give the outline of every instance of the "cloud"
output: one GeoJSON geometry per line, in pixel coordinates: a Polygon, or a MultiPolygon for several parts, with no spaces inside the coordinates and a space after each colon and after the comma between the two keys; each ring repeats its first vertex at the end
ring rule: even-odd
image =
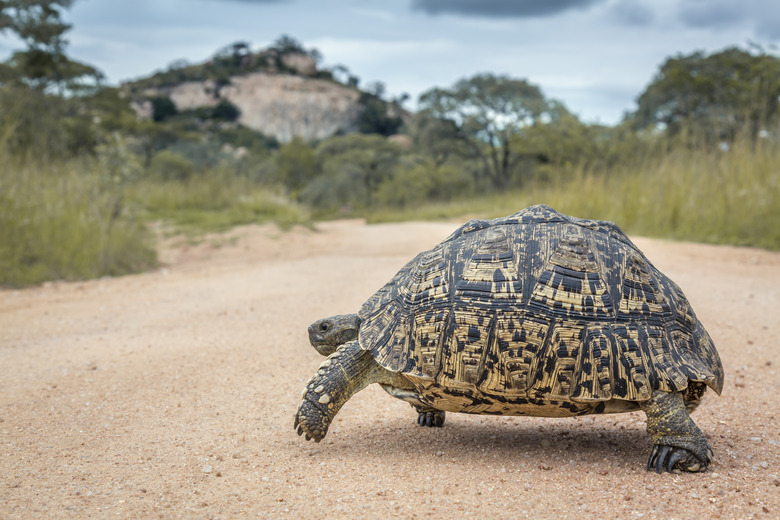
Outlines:
{"type": "Polygon", "coordinates": [[[727,0],[689,0],[679,3],[679,15],[682,22],[688,27],[715,30],[740,26],[750,26],[757,37],[775,42],[780,40],[780,14],[776,7],[776,0],[743,0],[739,2],[734,2],[727,0]]]}
{"type": "Polygon", "coordinates": [[[721,28],[741,23],[749,14],[747,8],[746,3],[735,4],[732,2],[720,0],[691,0],[681,3],[679,10],[681,19],[688,27],[703,28],[721,28]]]}
{"type": "Polygon", "coordinates": [[[448,13],[463,15],[474,15],[488,17],[515,17],[520,18],[552,16],[573,9],[586,9],[604,0],[413,0],[412,7],[417,10],[421,10],[431,15],[436,15],[448,13]]]}
{"type": "Polygon", "coordinates": [[[618,21],[624,24],[636,26],[647,26],[651,24],[655,21],[655,15],[652,10],[633,0],[623,0],[613,6],[612,10],[618,21]]]}

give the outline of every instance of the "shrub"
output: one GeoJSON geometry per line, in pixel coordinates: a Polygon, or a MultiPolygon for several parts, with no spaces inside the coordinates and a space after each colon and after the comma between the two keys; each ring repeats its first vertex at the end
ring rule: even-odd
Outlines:
{"type": "Polygon", "coordinates": [[[467,193],[471,188],[471,177],[461,169],[446,165],[439,167],[434,166],[431,162],[426,162],[409,167],[405,165],[396,168],[393,176],[385,181],[378,187],[376,198],[378,203],[392,206],[401,207],[419,206],[428,202],[445,202],[467,193]]]}
{"type": "Polygon", "coordinates": [[[152,119],[156,122],[160,122],[165,120],[178,114],[176,106],[169,97],[156,97],[151,100],[152,106],[152,119]]]}
{"type": "Polygon", "coordinates": [[[152,176],[165,181],[170,180],[185,180],[190,178],[195,172],[195,165],[193,162],[179,154],[168,150],[164,150],[157,153],[153,156],[150,164],[149,171],[152,176]]]}

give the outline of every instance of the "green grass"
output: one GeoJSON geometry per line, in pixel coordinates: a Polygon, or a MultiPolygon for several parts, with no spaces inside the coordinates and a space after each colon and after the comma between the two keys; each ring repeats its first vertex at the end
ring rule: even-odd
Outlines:
{"type": "Polygon", "coordinates": [[[369,221],[424,220],[476,216],[487,218],[510,214],[531,204],[545,203],[565,213],[579,217],[612,220],[631,234],[719,244],[754,246],[774,250],[780,249],[780,150],[770,143],[761,142],[755,146],[745,143],[735,143],[728,152],[679,149],[638,160],[629,159],[608,169],[593,171],[578,166],[562,173],[556,182],[528,184],[525,189],[435,204],[424,204],[414,209],[377,208],[365,214],[369,221]]]}
{"type": "Polygon", "coordinates": [[[161,220],[173,225],[176,231],[191,235],[224,231],[238,225],[266,222],[274,222],[284,230],[296,224],[311,224],[306,208],[289,201],[286,197],[279,195],[244,178],[233,176],[229,172],[216,170],[197,175],[182,181],[160,181],[148,179],[138,182],[129,188],[130,197],[146,210],[146,218],[150,220],[161,220]]]}
{"type": "Polygon", "coordinates": [[[0,151],[0,286],[24,286],[50,280],[76,280],[119,275],[145,270],[157,264],[153,238],[142,221],[125,206],[115,188],[101,178],[99,171],[85,162],[74,162],[55,165],[30,161],[21,162],[10,159],[0,151]]]}

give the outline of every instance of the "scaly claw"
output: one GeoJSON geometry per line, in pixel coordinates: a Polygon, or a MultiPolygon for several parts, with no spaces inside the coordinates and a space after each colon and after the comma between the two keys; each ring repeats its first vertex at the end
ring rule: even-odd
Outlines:
{"type": "Polygon", "coordinates": [[[666,472],[672,472],[672,471],[677,463],[678,462],[685,458],[685,454],[681,451],[676,451],[670,456],[666,466],[666,472]]]}
{"type": "Polygon", "coordinates": [[[664,462],[667,456],[671,449],[669,446],[660,446],[662,447],[655,446],[651,454],[651,458],[648,464],[650,467],[654,467],[655,471],[660,474],[663,473],[664,466],[664,462]]]}
{"type": "Polygon", "coordinates": [[[675,469],[691,472],[696,472],[701,471],[707,467],[712,458],[712,452],[708,449],[706,455],[708,460],[704,462],[700,460],[690,451],[684,448],[664,445],[654,445],[648,460],[647,469],[649,471],[653,470],[660,474],[664,472],[671,472],[675,469]]]}
{"type": "Polygon", "coordinates": [[[436,410],[430,411],[418,411],[418,420],[417,418],[418,425],[425,427],[439,427],[443,426],[445,417],[444,412],[436,410]]]}

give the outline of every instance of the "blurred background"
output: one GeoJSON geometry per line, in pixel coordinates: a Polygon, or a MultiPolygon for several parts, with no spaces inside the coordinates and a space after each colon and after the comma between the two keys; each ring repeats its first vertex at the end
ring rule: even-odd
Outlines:
{"type": "Polygon", "coordinates": [[[629,234],[780,249],[780,59],[775,45],[780,39],[780,12],[770,0],[555,0],[405,0],[400,2],[285,0],[0,0],[0,286],[22,286],[55,279],[73,280],[143,271],[157,266],[158,238],[176,233],[194,237],[244,224],[274,222],[283,228],[324,219],[359,217],[370,221],[503,216],[540,202],[577,217],[614,220],[629,234]]]}

